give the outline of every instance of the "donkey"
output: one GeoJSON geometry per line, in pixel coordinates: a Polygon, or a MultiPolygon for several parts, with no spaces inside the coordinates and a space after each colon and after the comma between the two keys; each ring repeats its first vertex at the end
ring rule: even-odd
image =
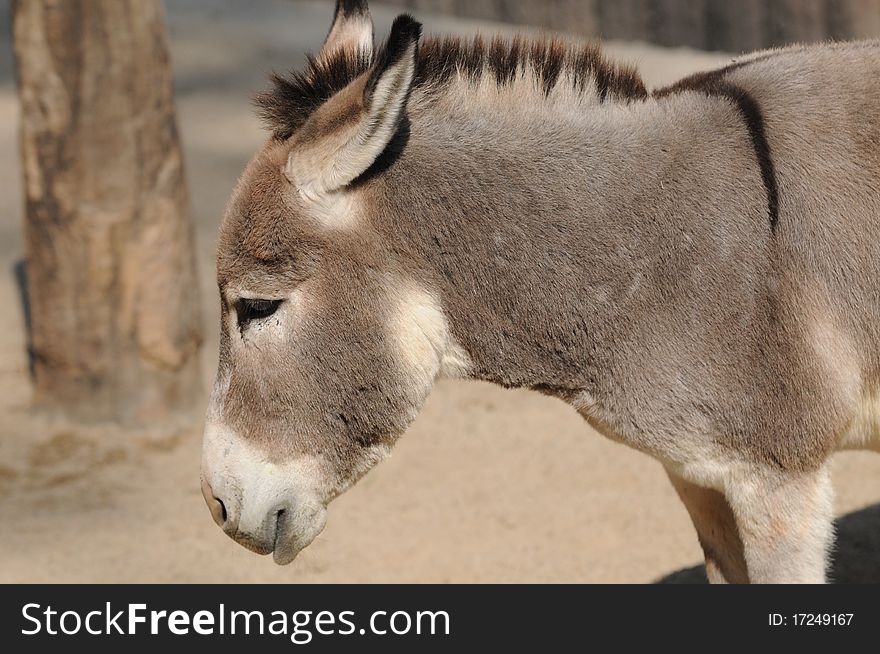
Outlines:
{"type": "Polygon", "coordinates": [[[833,537],[829,455],[843,448],[880,448],[880,42],[787,48],[754,55],[650,93],[634,69],[609,62],[595,46],[577,46],[550,39],[420,39],[421,25],[405,14],[396,19],[386,43],[376,50],[366,1],[341,0],[325,44],[304,71],[280,78],[256,102],[273,135],[246,168],[228,205],[219,236],[217,271],[222,310],[219,367],[207,415],[202,464],[202,490],[216,522],[240,544],[286,565],[323,530],[327,505],[386,455],[417,414],[438,377],[471,378],[545,393],[567,401],[599,432],[661,461],[694,522],[712,582],[823,582],[833,537]]]}

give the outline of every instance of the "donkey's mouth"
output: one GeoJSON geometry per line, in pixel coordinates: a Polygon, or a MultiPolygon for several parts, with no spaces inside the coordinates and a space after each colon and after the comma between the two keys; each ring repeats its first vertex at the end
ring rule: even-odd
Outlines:
{"type": "Polygon", "coordinates": [[[281,565],[286,565],[292,562],[301,550],[296,548],[292,547],[290,541],[295,540],[286,533],[286,517],[288,512],[282,509],[277,513],[276,522],[275,536],[273,548],[273,559],[276,564],[281,565]]]}
{"type": "Polygon", "coordinates": [[[312,542],[323,529],[326,521],[326,509],[322,508],[309,514],[307,519],[302,521],[306,524],[296,524],[303,516],[294,514],[289,511],[283,510],[279,511],[276,518],[276,525],[273,551],[273,561],[279,565],[286,565],[292,562],[300,552],[312,543],[312,542]]]}

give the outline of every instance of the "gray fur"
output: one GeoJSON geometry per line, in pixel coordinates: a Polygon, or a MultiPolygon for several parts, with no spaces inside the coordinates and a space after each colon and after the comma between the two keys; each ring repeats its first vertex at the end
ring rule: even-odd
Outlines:
{"type": "Polygon", "coordinates": [[[639,99],[605,97],[594,88],[577,89],[560,79],[549,93],[524,70],[504,87],[470,75],[447,81],[441,90],[424,83],[409,90],[407,117],[382,165],[325,201],[348,207],[344,229],[330,229],[281,173],[292,148],[309,147],[319,158],[336,156],[338,134],[361,110],[361,75],[288,140],[272,140],[245,171],[222,228],[217,264],[224,309],[219,378],[232,378],[216,404],[221,421],[276,462],[305,454],[330,460],[337,480],[325,503],[362,474],[365,448],[392,444],[418,412],[440,367],[431,363],[415,371],[389,333],[400,288],[412,283],[438,300],[451,342],[468,354],[470,377],[550,393],[572,404],[601,433],[658,458],[667,468],[693,516],[716,580],[821,581],[830,537],[830,497],[826,461],[839,447],[878,447],[880,436],[880,45],[876,42],[781,50],[756,56],[720,73],[760,109],[778,190],[778,225],[768,225],[768,194],[748,123],[732,99],[688,84],[639,99]],[[248,347],[249,330],[236,343],[231,296],[242,287],[271,299],[302,292],[301,314],[281,309],[275,319],[287,338],[271,347],[248,347]],[[727,536],[711,543],[712,520],[726,520],[727,536]],[[697,502],[699,487],[714,494],[697,502]]]}

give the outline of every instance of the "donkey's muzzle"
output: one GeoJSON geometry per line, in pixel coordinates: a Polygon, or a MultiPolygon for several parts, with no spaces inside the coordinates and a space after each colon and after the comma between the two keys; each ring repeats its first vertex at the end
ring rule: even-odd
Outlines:
{"type": "Polygon", "coordinates": [[[323,480],[314,464],[298,459],[275,463],[222,424],[209,423],[206,427],[203,449],[201,488],[206,503],[216,524],[231,538],[248,549],[259,554],[273,553],[274,562],[281,564],[290,563],[301,550],[310,544],[323,528],[326,520],[326,508],[314,489],[322,485],[323,480]]]}
{"type": "Polygon", "coordinates": [[[279,533],[284,524],[285,515],[289,512],[287,506],[274,506],[268,512],[261,506],[244,507],[239,493],[220,494],[226,497],[218,497],[209,482],[203,478],[201,483],[203,496],[214,521],[231,538],[250,551],[263,555],[275,552],[279,533]]]}

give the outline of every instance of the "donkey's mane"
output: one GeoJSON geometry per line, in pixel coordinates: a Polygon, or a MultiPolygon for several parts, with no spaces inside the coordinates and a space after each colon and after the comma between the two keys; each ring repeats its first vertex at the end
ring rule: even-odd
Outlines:
{"type": "MultiPolygon", "coordinates": [[[[603,103],[609,96],[622,102],[647,98],[645,85],[634,68],[613,63],[605,57],[597,44],[574,45],[555,38],[528,39],[517,35],[511,40],[495,37],[489,41],[480,36],[467,39],[452,37],[430,37],[423,40],[419,50],[414,86],[428,91],[432,94],[441,94],[456,74],[476,84],[484,77],[492,76],[498,86],[510,85],[519,77],[532,75],[546,96],[564,79],[580,94],[592,89],[603,103]]],[[[285,76],[273,73],[270,78],[271,88],[255,97],[254,101],[261,118],[276,139],[286,139],[299,129],[308,118],[321,104],[369,69],[374,59],[363,54],[341,49],[329,58],[308,57],[305,70],[291,72],[285,76]]]]}

